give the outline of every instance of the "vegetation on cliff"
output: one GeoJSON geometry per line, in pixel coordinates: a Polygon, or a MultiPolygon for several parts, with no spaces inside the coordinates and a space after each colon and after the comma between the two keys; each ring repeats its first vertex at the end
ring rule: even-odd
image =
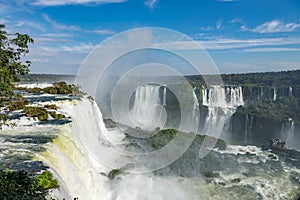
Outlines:
{"type": "Polygon", "coordinates": [[[1,199],[14,200],[46,200],[46,198],[50,188],[51,189],[59,188],[58,187],[57,181],[53,179],[53,175],[48,171],[43,172],[42,174],[31,177],[29,175],[26,171],[20,170],[22,171],[14,171],[1,169],[0,172],[0,193],[1,199]]]}

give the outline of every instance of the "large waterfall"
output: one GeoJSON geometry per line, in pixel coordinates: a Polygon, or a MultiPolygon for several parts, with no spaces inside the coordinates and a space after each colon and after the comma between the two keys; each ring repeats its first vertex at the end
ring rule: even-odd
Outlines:
{"type": "MultiPolygon", "coordinates": [[[[205,124],[204,130],[201,131],[202,134],[209,135],[214,137],[218,137],[224,130],[224,126],[229,123],[230,116],[231,116],[239,105],[244,105],[243,96],[241,87],[233,87],[235,86],[227,87],[216,86],[212,86],[209,88],[205,88],[202,90],[203,98],[203,105],[208,107],[208,113],[205,124]]],[[[225,135],[221,136],[226,139],[225,135]]]]}
{"type": "Polygon", "coordinates": [[[132,109],[130,111],[129,116],[132,120],[130,121],[134,122],[134,126],[139,127],[143,129],[152,130],[158,127],[162,127],[164,122],[163,115],[163,107],[166,103],[166,87],[164,87],[163,97],[161,102],[160,93],[160,87],[162,86],[156,85],[143,85],[145,86],[140,86],[136,89],[135,94],[134,104],[132,109]]]}
{"type": "Polygon", "coordinates": [[[179,179],[172,179],[154,176],[150,173],[144,174],[126,174],[120,175],[121,179],[109,180],[106,175],[113,169],[119,169],[128,164],[134,162],[133,158],[121,152],[117,146],[121,147],[125,135],[117,128],[106,129],[103,121],[101,112],[96,103],[83,98],[82,100],[75,103],[72,113],[73,122],[62,126],[60,133],[52,143],[48,143],[47,150],[40,154],[35,158],[48,164],[58,180],[60,185],[60,191],[56,191],[56,195],[58,200],[76,198],[84,200],[97,200],[101,199],[106,200],[119,200],[128,199],[132,200],[149,199],[181,200],[186,198],[191,199],[197,199],[186,187],[179,179]]]}

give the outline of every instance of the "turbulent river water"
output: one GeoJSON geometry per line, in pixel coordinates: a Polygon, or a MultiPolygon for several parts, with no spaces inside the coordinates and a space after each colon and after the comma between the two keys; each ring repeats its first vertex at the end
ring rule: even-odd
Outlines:
{"type": "MultiPolygon", "coordinates": [[[[10,165],[15,169],[26,169],[33,172],[49,168],[59,181],[60,189],[52,191],[51,195],[57,199],[72,199],[77,196],[79,200],[134,200],[147,199],[151,200],[220,199],[288,199],[297,199],[300,195],[300,156],[290,157],[284,154],[279,154],[254,146],[227,145],[226,149],[212,148],[208,156],[203,159],[196,156],[191,158],[192,167],[180,166],[170,169],[162,170],[162,173],[122,173],[112,180],[107,176],[112,169],[118,169],[136,162],[136,158],[121,151],[128,143],[125,138],[125,134],[117,127],[106,127],[103,121],[102,113],[96,102],[85,98],[79,100],[66,96],[54,95],[29,95],[32,104],[42,105],[53,102],[59,106],[58,112],[66,115],[68,120],[62,121],[51,120],[47,123],[41,123],[21,115],[15,120],[11,121],[17,124],[15,128],[4,127],[0,132],[0,164],[10,165]],[[185,171],[184,176],[177,171],[185,171]]],[[[225,118],[233,112],[234,107],[243,103],[241,99],[235,98],[240,94],[239,88],[228,91],[235,99],[220,107],[225,109],[224,120],[223,127],[226,120],[225,118]]],[[[144,114],[144,107],[135,106],[132,111],[133,116],[144,114]]],[[[156,97],[146,97],[151,101],[159,102],[156,97]]],[[[158,93],[157,89],[151,88],[152,93],[158,93]]],[[[206,102],[211,108],[213,114],[214,106],[206,102]]],[[[210,116],[207,120],[212,121],[215,116],[210,116]]],[[[206,94],[215,92],[207,90],[206,94]]],[[[160,112],[156,111],[151,114],[153,115],[160,112]]],[[[207,132],[212,128],[206,127],[207,132]]],[[[136,98],[137,102],[142,100],[136,98]]]]}

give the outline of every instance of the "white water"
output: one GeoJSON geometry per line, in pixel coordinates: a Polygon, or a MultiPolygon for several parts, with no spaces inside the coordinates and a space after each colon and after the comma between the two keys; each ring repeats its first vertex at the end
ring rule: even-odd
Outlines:
{"type": "Polygon", "coordinates": [[[241,87],[228,87],[226,88],[218,86],[213,86],[209,88],[202,90],[203,98],[203,105],[208,106],[208,113],[204,129],[204,134],[209,135],[214,137],[218,137],[222,132],[224,128],[225,123],[229,123],[229,119],[239,105],[244,105],[243,96],[241,87]]]}
{"type": "Polygon", "coordinates": [[[44,162],[49,165],[59,181],[62,189],[56,196],[60,200],[63,198],[70,199],[77,197],[80,199],[96,200],[100,199],[107,200],[125,200],[155,199],[172,200],[197,199],[194,194],[184,187],[178,178],[172,178],[156,177],[150,173],[146,174],[124,174],[117,177],[119,178],[112,181],[105,176],[112,169],[117,169],[134,162],[134,158],[132,158],[119,149],[123,143],[124,134],[117,129],[106,129],[102,119],[102,115],[100,110],[95,102],[91,102],[86,99],[76,102],[72,115],[73,122],[62,126],[59,135],[53,142],[47,145],[47,151],[37,156],[36,159],[44,162]]]}
{"type": "Polygon", "coordinates": [[[250,115],[246,114],[245,124],[244,143],[247,144],[252,137],[253,121],[254,118],[252,114],[249,118],[249,116],[250,115]]]}
{"type": "Polygon", "coordinates": [[[168,87],[164,86],[163,100],[163,106],[166,106],[167,104],[167,95],[166,97],[167,88],[168,87]]]}
{"type": "Polygon", "coordinates": [[[285,141],[286,141],[286,146],[289,148],[291,148],[295,145],[293,145],[295,141],[294,140],[294,130],[295,126],[294,121],[290,118],[289,117],[288,121],[282,124],[281,137],[282,137],[281,139],[285,141]]]}
{"type": "Polygon", "coordinates": [[[273,101],[276,101],[277,97],[277,94],[275,86],[273,89],[273,101]]]}
{"type": "MultiPolygon", "coordinates": [[[[129,116],[131,118],[131,122],[133,122],[135,127],[140,127],[145,130],[152,130],[158,127],[163,127],[164,122],[165,120],[163,119],[164,115],[163,111],[164,111],[162,104],[161,106],[160,93],[160,87],[162,86],[154,85],[145,85],[143,86],[139,86],[136,91],[135,94],[135,98],[133,107],[130,111],[129,116]]],[[[164,88],[163,104],[166,103],[166,91],[164,88]]]]}
{"type": "Polygon", "coordinates": [[[293,95],[293,91],[292,87],[289,87],[289,96],[292,96],[293,95]]]}

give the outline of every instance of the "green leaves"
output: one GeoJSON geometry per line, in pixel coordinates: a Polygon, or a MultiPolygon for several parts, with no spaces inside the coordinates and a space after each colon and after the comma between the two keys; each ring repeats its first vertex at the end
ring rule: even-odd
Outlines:
{"type": "Polygon", "coordinates": [[[19,80],[17,76],[28,74],[31,63],[30,61],[23,61],[22,58],[24,56],[30,51],[28,46],[30,43],[34,43],[34,41],[29,35],[17,33],[13,34],[9,34],[3,30],[6,26],[4,24],[0,24],[0,95],[11,95],[13,87],[13,83],[19,80]]]}
{"type": "Polygon", "coordinates": [[[34,179],[30,178],[27,172],[25,171],[0,170],[0,195],[1,199],[12,200],[46,200],[47,190],[44,189],[44,188],[37,184],[37,183],[34,179]]]}

